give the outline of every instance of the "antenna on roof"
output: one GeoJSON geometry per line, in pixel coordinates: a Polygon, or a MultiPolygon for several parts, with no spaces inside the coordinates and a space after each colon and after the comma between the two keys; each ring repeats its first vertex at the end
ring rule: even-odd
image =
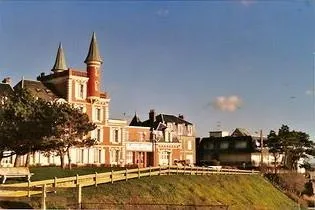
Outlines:
{"type": "Polygon", "coordinates": [[[222,130],[221,129],[221,121],[217,121],[217,125],[216,126],[218,131],[222,130]]]}
{"type": "Polygon", "coordinates": [[[21,83],[22,86],[22,90],[24,87],[24,76],[22,76],[22,85],[21,83]]]}

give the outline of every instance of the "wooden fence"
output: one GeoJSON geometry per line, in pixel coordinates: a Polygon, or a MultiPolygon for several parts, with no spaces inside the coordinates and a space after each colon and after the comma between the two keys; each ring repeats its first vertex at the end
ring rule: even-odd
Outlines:
{"type": "Polygon", "coordinates": [[[4,192],[6,189],[8,194],[0,196],[3,197],[18,197],[29,196],[36,194],[41,194],[42,204],[42,209],[46,209],[46,201],[47,192],[56,192],[58,188],[77,188],[76,198],[78,207],[82,206],[81,205],[82,191],[82,187],[93,186],[93,184],[96,188],[98,184],[110,183],[114,183],[115,181],[119,181],[137,178],[160,175],[173,175],[177,174],[186,175],[198,175],[221,174],[240,174],[251,175],[259,173],[258,171],[250,170],[224,169],[216,169],[204,167],[168,166],[162,166],[158,167],[154,167],[131,169],[127,169],[119,171],[114,171],[103,173],[97,173],[86,175],[81,176],[77,175],[73,177],[59,178],[55,177],[54,179],[39,181],[23,183],[1,185],[1,192],[4,192]],[[14,194],[10,196],[10,192],[14,192],[14,194]]]}

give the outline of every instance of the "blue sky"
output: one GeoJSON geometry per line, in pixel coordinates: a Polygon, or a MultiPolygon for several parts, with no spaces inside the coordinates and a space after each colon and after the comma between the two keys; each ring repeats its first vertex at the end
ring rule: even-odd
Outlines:
{"type": "Polygon", "coordinates": [[[306,131],[314,137],[315,133],[314,104],[312,94],[314,74],[313,64],[315,48],[315,4],[311,1],[272,1],[237,0],[233,1],[158,1],[52,1],[42,3],[38,1],[0,1],[0,78],[11,76],[15,85],[23,76],[27,79],[34,79],[42,72],[49,73],[53,65],[59,41],[62,41],[68,66],[84,70],[86,66],[83,62],[87,53],[92,32],[95,31],[104,63],[102,67],[102,88],[111,94],[110,114],[112,118],[122,118],[125,112],[127,118],[131,118],[136,110],[142,120],[147,119],[149,110],[153,108],[158,113],[183,114],[188,121],[195,123],[198,136],[208,135],[208,130],[216,130],[219,124],[222,129],[229,131],[236,127],[248,128],[252,132],[263,129],[265,135],[271,129],[277,129],[283,124],[287,124],[294,129],[306,131]]]}

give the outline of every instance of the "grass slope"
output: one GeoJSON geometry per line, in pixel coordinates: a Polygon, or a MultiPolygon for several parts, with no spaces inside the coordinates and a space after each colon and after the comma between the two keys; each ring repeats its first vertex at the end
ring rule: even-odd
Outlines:
{"type": "MultiPolygon", "coordinates": [[[[87,187],[82,189],[82,199],[83,207],[96,209],[100,209],[105,207],[104,203],[111,203],[122,204],[126,203],[159,204],[200,205],[207,205],[224,204],[229,206],[229,209],[297,209],[297,205],[263,178],[258,175],[211,175],[205,176],[173,175],[171,176],[157,176],[118,182],[113,184],[106,184],[95,187],[87,187]],[[91,205],[83,203],[100,203],[91,205]]],[[[50,193],[47,197],[47,208],[66,208],[72,206],[76,203],[74,197],[75,193],[74,189],[60,191],[55,194],[50,193]]],[[[33,208],[40,208],[40,198],[33,197],[28,202],[33,208]]]]}

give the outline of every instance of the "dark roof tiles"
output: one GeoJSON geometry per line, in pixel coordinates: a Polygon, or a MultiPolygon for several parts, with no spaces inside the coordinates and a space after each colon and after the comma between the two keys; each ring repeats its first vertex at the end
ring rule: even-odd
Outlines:
{"type": "Polygon", "coordinates": [[[94,61],[97,61],[101,63],[103,62],[99,52],[99,50],[97,42],[95,33],[93,31],[93,33],[90,45],[88,54],[84,62],[86,63],[94,61]]]}

